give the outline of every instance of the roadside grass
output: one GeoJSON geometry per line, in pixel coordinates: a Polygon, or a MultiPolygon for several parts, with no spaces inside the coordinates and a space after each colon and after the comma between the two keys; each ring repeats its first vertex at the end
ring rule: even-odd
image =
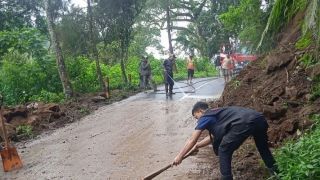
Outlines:
{"type": "Polygon", "coordinates": [[[282,147],[276,151],[275,156],[279,168],[280,174],[279,172],[279,177],[284,180],[291,180],[320,179],[320,145],[320,114],[315,114],[311,118],[314,122],[313,126],[310,130],[306,132],[296,141],[290,140],[282,147]]]}
{"type": "Polygon", "coordinates": [[[30,125],[20,125],[16,127],[16,131],[18,136],[29,138],[33,138],[35,135],[33,131],[33,127],[30,125]]]}

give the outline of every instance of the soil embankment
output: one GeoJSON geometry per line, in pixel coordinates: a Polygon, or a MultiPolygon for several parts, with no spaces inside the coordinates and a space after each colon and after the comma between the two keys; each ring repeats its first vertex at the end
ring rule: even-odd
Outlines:
{"type": "MultiPolygon", "coordinates": [[[[233,80],[227,84],[220,100],[211,104],[214,106],[227,106],[234,105],[252,108],[263,113],[267,119],[270,126],[268,134],[271,147],[279,147],[284,140],[288,138],[295,138],[302,134],[300,133],[312,124],[309,119],[309,115],[320,112],[320,99],[310,103],[312,81],[310,76],[314,76],[316,72],[320,75],[319,71],[305,69],[298,60],[312,49],[308,49],[303,51],[295,49],[295,44],[301,35],[301,21],[304,17],[301,12],[294,19],[283,31],[279,37],[278,46],[272,51],[250,64],[233,80]]],[[[235,175],[236,179],[259,179],[263,177],[265,173],[264,168],[261,168],[262,161],[254,146],[253,141],[249,140],[240,150],[238,150],[233,161],[234,165],[235,175]]]]}

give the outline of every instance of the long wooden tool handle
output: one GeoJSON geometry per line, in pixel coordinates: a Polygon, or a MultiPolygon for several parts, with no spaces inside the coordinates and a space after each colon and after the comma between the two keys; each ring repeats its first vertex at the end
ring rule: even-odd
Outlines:
{"type": "MultiPolygon", "coordinates": [[[[168,164],[168,165],[153,173],[143,178],[143,180],[150,180],[157,176],[158,175],[165,171],[171,167],[172,167],[172,164],[168,164]]],[[[194,149],[192,150],[183,157],[183,159],[187,158],[188,157],[193,153],[199,150],[196,149],[194,149]]]]}
{"type": "Polygon", "coordinates": [[[3,134],[5,143],[5,147],[7,150],[9,146],[9,142],[7,133],[4,120],[2,110],[2,106],[0,106],[0,118],[2,126],[3,134]]]}
{"type": "Polygon", "coordinates": [[[168,164],[168,165],[153,173],[143,178],[143,180],[151,180],[152,179],[163,172],[173,166],[171,165],[173,164],[168,164]]]}

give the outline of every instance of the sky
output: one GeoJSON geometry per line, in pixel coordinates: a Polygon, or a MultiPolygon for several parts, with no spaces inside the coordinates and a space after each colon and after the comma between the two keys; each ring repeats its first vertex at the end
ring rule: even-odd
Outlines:
{"type": "MultiPolygon", "coordinates": [[[[160,36],[161,34],[160,40],[161,45],[163,46],[165,51],[168,51],[169,47],[167,31],[165,30],[161,30],[160,36]]],[[[162,59],[168,57],[168,54],[162,55],[157,49],[152,47],[149,47],[146,49],[147,53],[152,54],[154,57],[162,59]]],[[[77,6],[82,7],[86,7],[87,5],[87,0],[71,0],[71,3],[77,6]]],[[[176,56],[180,57],[187,56],[184,53],[180,53],[176,56]]],[[[174,33],[173,32],[172,35],[174,39],[175,37],[174,33]]],[[[183,26],[187,26],[187,24],[183,24],[183,26]]],[[[174,43],[173,41],[173,45],[174,47],[174,43]]],[[[181,26],[181,24],[178,25],[181,26]]]]}

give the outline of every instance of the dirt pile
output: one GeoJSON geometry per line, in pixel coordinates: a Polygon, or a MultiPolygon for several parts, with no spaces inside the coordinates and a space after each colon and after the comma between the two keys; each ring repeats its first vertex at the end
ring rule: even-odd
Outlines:
{"type": "MultiPolygon", "coordinates": [[[[33,102],[25,105],[21,105],[14,107],[8,108],[4,108],[3,113],[5,120],[5,124],[10,138],[15,141],[18,141],[30,138],[30,134],[19,132],[18,127],[25,125],[32,127],[32,137],[39,134],[44,131],[61,127],[69,123],[79,120],[86,115],[104,105],[110,104],[114,102],[119,101],[132,95],[137,93],[139,91],[130,91],[126,92],[118,90],[111,91],[111,99],[106,99],[102,96],[98,94],[92,94],[82,95],[62,104],[58,104],[50,103],[48,104],[40,102],[33,102]]],[[[3,137],[2,128],[0,128],[0,142],[3,142],[3,137]]]]}
{"type": "MultiPolygon", "coordinates": [[[[292,23],[285,28],[279,38],[280,40],[276,49],[247,66],[236,78],[227,84],[221,98],[218,102],[212,104],[212,106],[224,106],[237,105],[252,108],[263,113],[269,122],[270,127],[268,133],[271,147],[279,147],[285,138],[294,138],[300,135],[303,130],[307,128],[312,124],[308,119],[309,115],[320,112],[320,100],[310,103],[312,81],[310,77],[319,74],[319,66],[312,69],[305,69],[297,60],[310,50],[300,51],[295,48],[296,43],[301,34],[300,27],[300,23],[303,18],[303,13],[296,16],[292,23]]],[[[259,157],[252,141],[250,139],[235,155],[234,163],[235,175],[240,179],[261,179],[264,173],[259,164],[259,157]]]]}

